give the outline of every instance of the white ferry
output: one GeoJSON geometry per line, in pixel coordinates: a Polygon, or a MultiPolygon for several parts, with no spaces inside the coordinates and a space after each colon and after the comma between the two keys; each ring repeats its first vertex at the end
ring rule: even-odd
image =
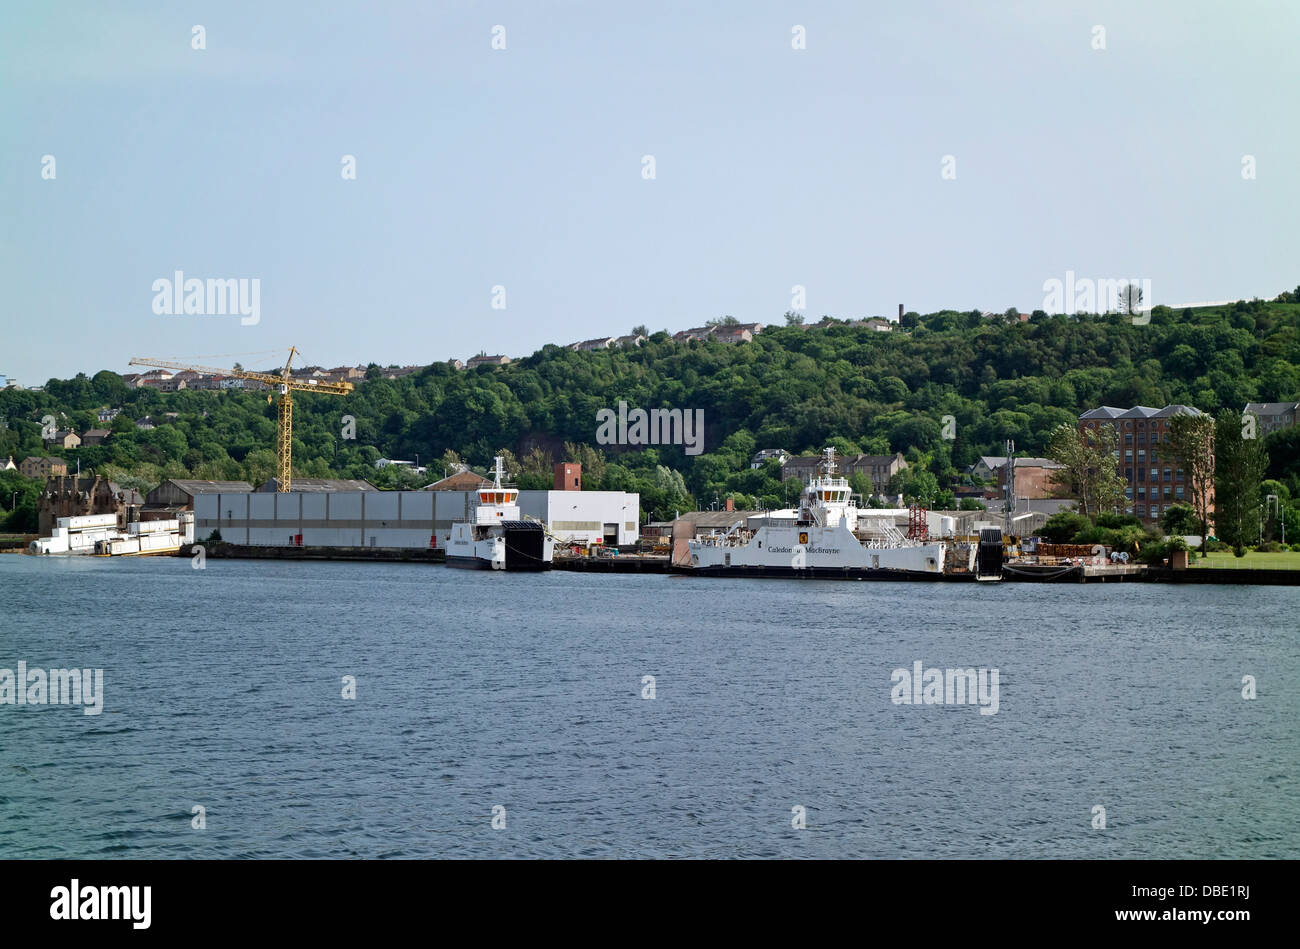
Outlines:
{"type": "Polygon", "coordinates": [[[835,477],[834,451],[828,447],[820,476],[813,478],[803,492],[797,512],[734,524],[726,533],[688,540],[692,569],[695,574],[848,579],[943,579],[947,544],[909,540],[890,520],[861,518],[847,479],[835,477]]]}
{"type": "Polygon", "coordinates": [[[490,488],[482,488],[477,491],[468,521],[454,523],[446,549],[446,566],[476,569],[525,571],[548,570],[551,566],[554,542],[540,523],[534,520],[525,520],[517,504],[519,490],[503,485],[502,457],[495,458],[495,481],[490,488]]]}

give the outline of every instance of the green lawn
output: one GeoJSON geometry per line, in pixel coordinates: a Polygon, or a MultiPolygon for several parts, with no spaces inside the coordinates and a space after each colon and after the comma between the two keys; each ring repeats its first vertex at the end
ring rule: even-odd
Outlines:
{"type": "Polygon", "coordinates": [[[1300,569],[1300,552],[1261,553],[1248,551],[1244,557],[1238,558],[1230,551],[1210,552],[1205,560],[1197,556],[1189,556],[1189,565],[1193,567],[1202,566],[1221,568],[1259,569],[1300,569]]]}

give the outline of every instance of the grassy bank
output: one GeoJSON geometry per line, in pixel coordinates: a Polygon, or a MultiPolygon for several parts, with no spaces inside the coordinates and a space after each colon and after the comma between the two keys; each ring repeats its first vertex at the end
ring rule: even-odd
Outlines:
{"type": "Polygon", "coordinates": [[[1300,569],[1300,552],[1287,551],[1274,553],[1247,552],[1244,557],[1238,558],[1230,551],[1210,552],[1205,559],[1198,556],[1189,559],[1189,564],[1193,567],[1205,567],[1247,569],[1300,569]]]}

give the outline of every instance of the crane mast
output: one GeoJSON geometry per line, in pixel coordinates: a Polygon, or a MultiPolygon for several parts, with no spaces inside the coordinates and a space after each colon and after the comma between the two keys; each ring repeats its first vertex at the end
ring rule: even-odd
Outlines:
{"type": "MultiPolygon", "coordinates": [[[[291,347],[284,368],[277,374],[198,366],[171,361],[147,358],[132,358],[129,364],[221,375],[264,383],[278,391],[276,456],[277,460],[277,490],[281,493],[290,492],[292,479],[292,457],[293,391],[306,391],[340,395],[345,395],[353,390],[353,384],[348,382],[320,382],[316,380],[293,380],[290,375],[292,360],[297,353],[296,347],[291,347]]],[[[268,393],[267,402],[272,402],[273,395],[268,393]]]]}

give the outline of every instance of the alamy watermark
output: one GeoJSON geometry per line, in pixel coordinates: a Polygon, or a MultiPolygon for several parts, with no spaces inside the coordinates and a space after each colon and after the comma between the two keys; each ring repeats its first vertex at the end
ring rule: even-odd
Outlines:
{"type": "Polygon", "coordinates": [[[19,660],[16,670],[0,667],[0,705],[82,705],[84,715],[99,715],[103,709],[103,669],[28,669],[26,661],[19,660]]]}
{"type": "Polygon", "coordinates": [[[602,445],[684,445],[686,455],[699,455],[703,452],[704,414],[703,409],[653,409],[648,411],[638,408],[628,411],[627,402],[620,400],[617,413],[608,408],[598,410],[596,414],[597,427],[596,442],[602,445]]]}
{"type": "Polygon", "coordinates": [[[155,294],[152,305],[154,313],[158,315],[241,315],[240,325],[257,325],[260,321],[260,278],[201,279],[197,278],[185,278],[182,271],[174,271],[174,279],[160,278],[153,282],[152,289],[155,294]]]}
{"type": "Polygon", "coordinates": [[[1072,315],[1082,313],[1128,313],[1135,325],[1144,325],[1150,321],[1151,298],[1151,279],[1106,279],[1076,278],[1074,271],[1067,269],[1064,281],[1051,277],[1042,284],[1044,294],[1042,309],[1048,313],[1072,315]]]}
{"type": "Polygon", "coordinates": [[[891,677],[891,699],[894,705],[979,705],[979,714],[989,716],[996,714],[999,709],[999,669],[993,668],[924,669],[922,661],[916,660],[911,670],[900,668],[893,670],[891,677]]]}

